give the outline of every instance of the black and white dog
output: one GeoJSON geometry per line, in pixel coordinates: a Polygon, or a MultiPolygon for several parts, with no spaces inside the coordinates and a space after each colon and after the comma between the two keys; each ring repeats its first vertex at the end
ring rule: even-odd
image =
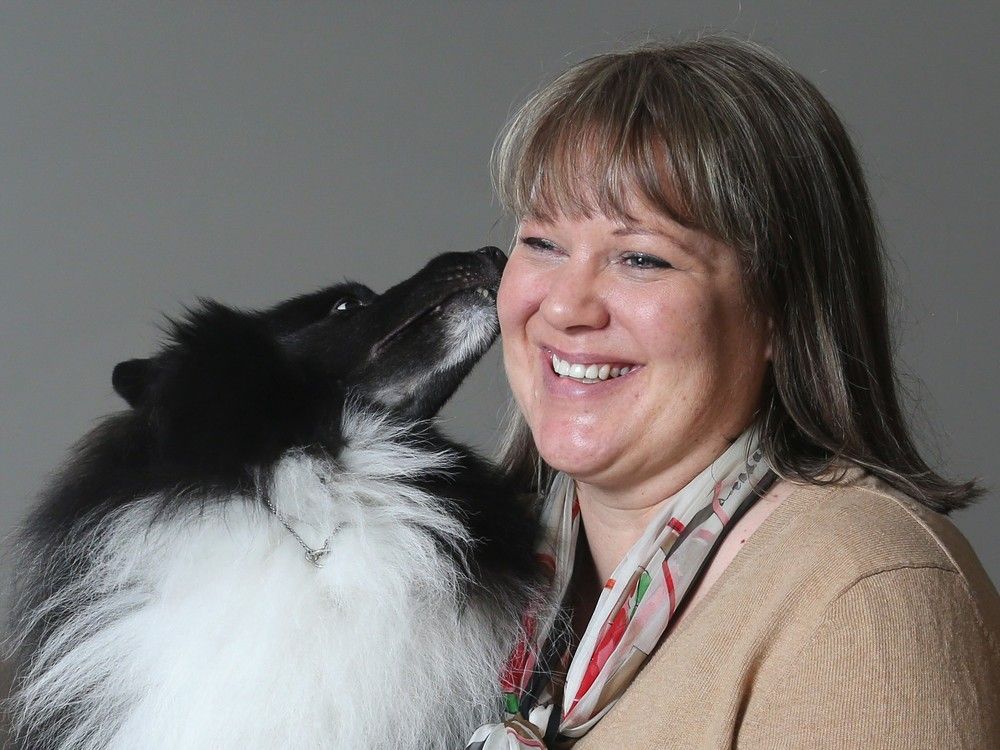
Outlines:
{"type": "Polygon", "coordinates": [[[500,714],[498,676],[518,634],[520,615],[536,594],[535,523],[494,467],[439,434],[429,422],[496,337],[495,293],[505,258],[499,249],[439,255],[417,274],[381,295],[349,282],[290,300],[264,312],[245,312],[207,301],[170,326],[170,340],[154,357],[123,362],[114,369],[113,386],[132,408],[110,417],[83,440],[32,516],[22,539],[19,599],[14,611],[18,672],[13,708],[16,747],[37,749],[449,748],[462,746],[475,726],[500,714]]]}

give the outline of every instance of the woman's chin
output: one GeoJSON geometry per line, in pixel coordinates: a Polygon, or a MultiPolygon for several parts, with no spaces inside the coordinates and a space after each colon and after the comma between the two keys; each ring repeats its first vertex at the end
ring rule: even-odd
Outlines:
{"type": "Polygon", "coordinates": [[[543,441],[536,443],[540,456],[551,467],[576,479],[584,480],[601,473],[613,463],[613,458],[608,450],[608,445],[599,441],[570,441],[543,441]]]}

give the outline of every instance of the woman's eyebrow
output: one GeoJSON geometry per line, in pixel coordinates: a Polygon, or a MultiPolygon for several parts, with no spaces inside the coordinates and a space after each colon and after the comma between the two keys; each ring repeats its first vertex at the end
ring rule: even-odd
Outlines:
{"type": "Polygon", "coordinates": [[[687,244],[683,235],[687,230],[681,225],[674,222],[660,224],[656,223],[651,225],[636,223],[622,223],[611,232],[615,236],[626,236],[630,235],[647,236],[657,236],[664,237],[677,242],[687,244]]]}
{"type": "Polygon", "coordinates": [[[640,235],[647,236],[654,235],[668,236],[662,231],[641,225],[626,225],[615,229],[612,233],[615,236],[640,235]]]}
{"type": "Polygon", "coordinates": [[[665,238],[681,250],[689,255],[704,261],[710,260],[714,254],[713,243],[707,243],[699,239],[697,235],[684,237],[686,230],[674,231],[668,227],[652,227],[640,224],[624,224],[611,231],[612,235],[617,237],[632,236],[648,236],[665,238]]]}

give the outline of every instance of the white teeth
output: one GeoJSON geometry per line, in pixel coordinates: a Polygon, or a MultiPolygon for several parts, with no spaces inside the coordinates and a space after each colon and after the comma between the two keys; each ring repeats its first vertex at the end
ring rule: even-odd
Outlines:
{"type": "Polygon", "coordinates": [[[584,383],[594,383],[627,374],[633,367],[613,367],[609,364],[591,363],[592,364],[571,363],[552,354],[551,359],[553,371],[563,377],[569,377],[584,383]]]}

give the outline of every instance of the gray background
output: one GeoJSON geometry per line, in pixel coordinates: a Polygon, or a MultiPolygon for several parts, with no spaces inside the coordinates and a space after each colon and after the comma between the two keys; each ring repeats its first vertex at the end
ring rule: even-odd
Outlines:
{"type": "MultiPolygon", "coordinates": [[[[918,439],[932,464],[954,477],[980,476],[991,488],[997,486],[997,286],[998,22],[992,3],[701,2],[259,4],[211,3],[0,5],[0,478],[0,533],[9,532],[72,441],[119,404],[109,384],[115,362],[148,353],[157,341],[159,315],[205,294],[242,306],[260,306],[350,276],[382,289],[440,251],[506,243],[509,230],[491,196],[487,159],[495,136],[511,109],[541,81],[586,56],[640,40],[727,29],[771,45],[817,83],[843,115],[861,149],[886,232],[897,288],[898,355],[918,439]]],[[[507,388],[494,350],[445,412],[451,433],[488,449],[507,388]]],[[[998,500],[993,492],[977,506],[954,516],[996,581],[1000,581],[998,500]]]]}

